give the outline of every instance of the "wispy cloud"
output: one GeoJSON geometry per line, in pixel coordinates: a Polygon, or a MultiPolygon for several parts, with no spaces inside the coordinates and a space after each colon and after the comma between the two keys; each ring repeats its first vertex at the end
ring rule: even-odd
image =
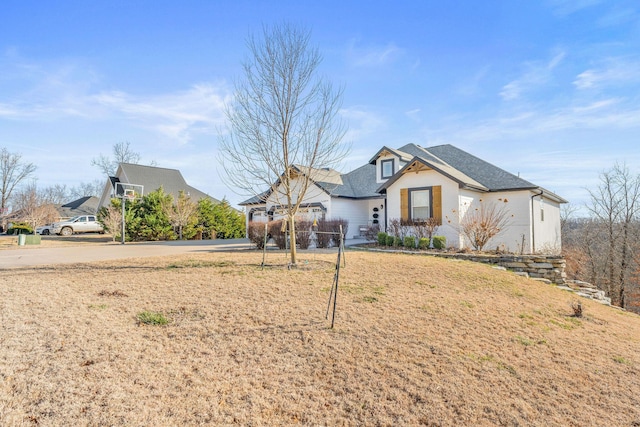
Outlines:
{"type": "Polygon", "coordinates": [[[184,90],[143,96],[119,90],[104,91],[98,74],[89,67],[77,62],[69,61],[52,64],[37,64],[26,61],[12,54],[9,61],[0,62],[0,70],[8,71],[0,81],[0,87],[6,95],[0,106],[0,119],[43,122],[67,118],[76,118],[93,121],[106,121],[116,118],[133,126],[152,130],[168,139],[183,144],[189,141],[196,133],[215,133],[215,129],[224,122],[224,105],[230,96],[230,92],[224,83],[206,83],[196,84],[184,90]]]}
{"type": "Polygon", "coordinates": [[[529,62],[525,64],[526,71],[522,76],[514,80],[503,86],[500,95],[504,100],[509,101],[520,98],[524,93],[545,85],[552,79],[552,71],[561,63],[565,56],[565,52],[558,52],[549,61],[543,62],[539,61],[533,62],[529,62]]]}
{"type": "Polygon", "coordinates": [[[623,84],[636,82],[640,82],[640,60],[636,58],[631,58],[625,57],[623,58],[611,58],[606,60],[603,64],[598,67],[591,68],[579,74],[573,82],[577,89],[592,89],[607,86],[623,84]]]}
{"type": "Polygon", "coordinates": [[[187,143],[195,133],[213,133],[216,127],[224,123],[224,105],[229,99],[229,95],[224,88],[211,84],[198,84],[187,90],[174,93],[146,97],[132,95],[117,91],[100,93],[92,97],[98,104],[122,115],[129,120],[139,123],[143,127],[151,129],[181,143],[187,143]]]}
{"type": "Polygon", "coordinates": [[[348,108],[344,108],[340,110],[340,116],[349,124],[349,128],[344,138],[345,141],[352,142],[354,143],[359,141],[361,142],[368,136],[375,134],[388,126],[386,122],[379,114],[368,110],[364,107],[360,106],[353,106],[348,108]]]}
{"type": "Polygon", "coordinates": [[[352,66],[359,67],[375,67],[385,65],[393,62],[400,58],[404,54],[404,50],[400,48],[393,43],[389,43],[383,46],[370,46],[364,47],[358,46],[356,41],[352,40],[349,45],[347,51],[347,60],[352,66]]]}
{"type": "Polygon", "coordinates": [[[556,15],[565,16],[570,15],[581,10],[595,6],[603,2],[603,0],[549,0],[548,3],[556,15]]]}

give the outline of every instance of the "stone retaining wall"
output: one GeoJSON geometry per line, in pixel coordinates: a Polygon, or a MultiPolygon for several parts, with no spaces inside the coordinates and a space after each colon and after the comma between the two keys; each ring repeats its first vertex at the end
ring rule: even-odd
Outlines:
{"type": "Polygon", "coordinates": [[[566,263],[565,259],[559,256],[531,255],[514,256],[514,255],[451,254],[442,253],[429,253],[429,255],[448,258],[462,259],[477,262],[500,266],[525,276],[533,278],[546,279],[555,284],[564,284],[567,278],[565,271],[566,263]]]}

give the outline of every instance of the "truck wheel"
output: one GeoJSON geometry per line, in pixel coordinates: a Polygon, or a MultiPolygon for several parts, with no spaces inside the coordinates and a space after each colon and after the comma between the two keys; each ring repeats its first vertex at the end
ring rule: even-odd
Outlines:
{"type": "Polygon", "coordinates": [[[60,235],[61,234],[63,236],[70,236],[73,234],[73,230],[69,227],[64,227],[61,231],[60,235]]]}

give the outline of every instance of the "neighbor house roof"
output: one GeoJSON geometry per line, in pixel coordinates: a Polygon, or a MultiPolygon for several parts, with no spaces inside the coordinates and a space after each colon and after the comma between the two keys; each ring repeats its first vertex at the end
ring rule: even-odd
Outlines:
{"type": "Polygon", "coordinates": [[[131,184],[143,185],[145,194],[156,190],[162,187],[165,193],[172,194],[175,200],[179,195],[180,191],[183,191],[192,198],[196,200],[207,198],[216,202],[220,201],[199,190],[187,184],[179,170],[152,166],[138,165],[140,164],[121,163],[116,174],[119,181],[131,184]]]}
{"type": "Polygon", "coordinates": [[[56,207],[60,217],[64,218],[77,216],[80,215],[94,215],[97,213],[99,200],[96,196],[86,196],[70,202],[56,207]]]}

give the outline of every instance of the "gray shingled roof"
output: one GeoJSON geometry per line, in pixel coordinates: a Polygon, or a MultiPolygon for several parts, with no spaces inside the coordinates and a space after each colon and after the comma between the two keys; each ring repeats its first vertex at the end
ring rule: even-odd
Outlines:
{"type": "Polygon", "coordinates": [[[63,204],[56,208],[61,218],[78,216],[79,215],[94,215],[97,213],[99,200],[96,196],[86,196],[65,204],[63,204]]]}
{"type": "Polygon", "coordinates": [[[533,189],[539,187],[534,184],[500,168],[474,156],[456,147],[448,144],[424,148],[410,144],[408,144],[416,148],[409,148],[406,146],[400,149],[409,152],[417,156],[422,157],[424,153],[435,156],[476,181],[480,183],[491,191],[496,191],[520,189],[533,189]]]}
{"type": "Polygon", "coordinates": [[[395,149],[391,148],[384,146],[370,159],[369,164],[375,164],[378,158],[385,151],[393,154],[402,160],[407,161],[411,160],[412,156],[414,156],[409,153],[404,152],[400,149],[395,149]]]}
{"type": "Polygon", "coordinates": [[[220,201],[187,184],[179,170],[126,163],[121,163],[117,174],[122,182],[133,184],[143,185],[145,194],[156,190],[162,187],[165,192],[173,195],[174,199],[177,199],[180,191],[184,191],[193,199],[197,200],[207,198],[216,203],[220,201]]]}
{"type": "MultiPolygon", "coordinates": [[[[333,173],[329,182],[315,181],[315,183],[333,197],[362,198],[382,197],[378,194],[394,181],[398,179],[400,175],[396,175],[380,187],[376,180],[376,170],[375,161],[383,151],[387,151],[398,156],[404,161],[408,162],[406,168],[415,160],[429,166],[459,183],[460,185],[485,191],[496,191],[534,189],[540,188],[534,184],[474,156],[449,144],[425,148],[415,144],[408,144],[398,149],[391,149],[386,146],[380,149],[370,162],[346,174],[341,175],[342,185],[333,173]]],[[[263,193],[239,204],[244,205],[263,203],[267,193],[263,193]]],[[[565,200],[555,194],[559,201],[565,200]]]]}
{"type": "Polygon", "coordinates": [[[376,166],[371,164],[366,164],[342,176],[343,185],[325,185],[322,183],[317,183],[331,195],[335,197],[358,198],[362,198],[381,197],[376,191],[378,186],[376,182],[376,166]]]}

